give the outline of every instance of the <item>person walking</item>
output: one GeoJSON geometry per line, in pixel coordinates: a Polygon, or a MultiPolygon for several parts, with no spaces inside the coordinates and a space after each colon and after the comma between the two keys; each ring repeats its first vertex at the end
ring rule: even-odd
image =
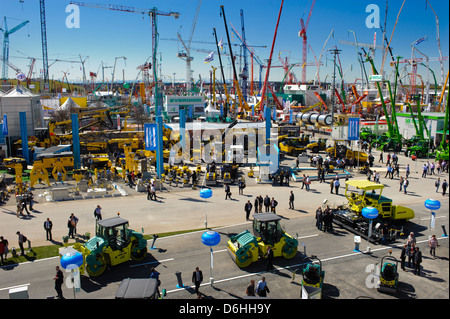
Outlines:
{"type": "Polygon", "coordinates": [[[403,183],[404,194],[408,193],[407,192],[407,188],[409,185],[409,181],[406,177],[403,183]]]}
{"type": "Polygon", "coordinates": [[[432,235],[428,243],[429,243],[430,251],[430,255],[433,256],[433,260],[435,257],[435,252],[437,245],[438,247],[438,242],[436,236],[437,235],[432,235]]]}
{"type": "Polygon", "coordinates": [[[52,227],[53,225],[51,220],[49,219],[51,218],[47,218],[47,219],[44,223],[44,228],[46,232],[46,240],[51,241],[52,241],[52,227]]]}
{"type": "Polygon", "coordinates": [[[7,255],[9,252],[9,246],[8,248],[9,243],[7,239],[6,239],[2,236],[0,236],[0,242],[3,246],[4,248],[2,256],[2,261],[4,257],[5,261],[7,259],[7,255]]]}
{"type": "Polygon", "coordinates": [[[289,201],[289,207],[290,209],[294,209],[294,195],[293,191],[290,192],[289,201]]]}
{"type": "Polygon", "coordinates": [[[422,168],[423,172],[422,173],[422,178],[426,178],[427,173],[428,169],[427,164],[426,166],[425,162],[422,168]]]}
{"type": "Polygon", "coordinates": [[[305,187],[306,183],[306,176],[307,175],[303,174],[302,181],[302,185],[301,189],[303,189],[305,187]]]}
{"type": "Polygon", "coordinates": [[[310,190],[310,186],[311,182],[309,176],[309,174],[306,178],[305,187],[306,185],[306,191],[309,191],[310,190]]]}
{"type": "Polygon", "coordinates": [[[399,180],[399,192],[403,191],[402,190],[402,188],[404,180],[402,175],[399,180]]]}
{"type": "Polygon", "coordinates": [[[444,181],[443,181],[441,186],[442,188],[442,195],[445,196],[448,185],[447,181],[446,180],[445,178],[444,181]]]}
{"type": "Polygon", "coordinates": [[[334,183],[335,179],[332,179],[330,182],[330,194],[333,194],[334,183]]]}
{"type": "Polygon", "coordinates": [[[246,295],[249,296],[255,296],[255,281],[253,280],[251,280],[245,291],[246,295]]]}
{"type": "Polygon", "coordinates": [[[102,213],[101,211],[102,209],[100,205],[97,205],[97,206],[94,211],[94,215],[97,221],[100,220],[102,220],[102,213]]]}
{"type": "Polygon", "coordinates": [[[248,222],[250,214],[250,213],[252,209],[252,205],[250,201],[251,200],[248,200],[244,207],[244,209],[246,213],[246,219],[248,222]]]}
{"type": "Polygon", "coordinates": [[[410,174],[410,167],[408,163],[405,170],[406,170],[406,178],[408,178],[410,174]]]}
{"type": "Polygon", "coordinates": [[[55,296],[59,299],[65,299],[63,296],[62,288],[63,280],[64,282],[64,277],[63,273],[60,269],[59,266],[56,266],[56,274],[53,279],[55,282],[55,289],[57,293],[57,296],[55,296]]]}
{"type": "Polygon", "coordinates": [[[422,262],[422,253],[419,249],[419,247],[415,247],[414,264],[414,274],[420,276],[420,265],[422,262]]]}
{"type": "Polygon", "coordinates": [[[195,286],[195,291],[197,295],[199,292],[199,288],[203,280],[203,275],[201,270],[199,270],[199,267],[196,267],[196,268],[192,275],[192,282],[193,282],[195,286]]]}
{"type": "Polygon", "coordinates": [[[441,184],[439,176],[438,178],[435,182],[436,192],[437,193],[439,192],[440,184],[441,184]]]}
{"type": "Polygon", "coordinates": [[[28,243],[28,248],[30,252],[32,252],[31,243],[26,236],[20,233],[20,231],[17,231],[16,233],[18,236],[18,244],[20,248],[21,252],[22,257],[23,256],[25,255],[24,250],[23,244],[26,243],[28,243]]]}
{"type": "Polygon", "coordinates": [[[266,282],[265,277],[261,277],[263,278],[258,282],[256,289],[256,294],[261,297],[266,297],[268,292],[269,294],[270,292],[266,282]]]}
{"type": "Polygon", "coordinates": [[[378,163],[381,163],[379,162],[383,163],[383,150],[380,154],[378,163]]]}
{"type": "Polygon", "coordinates": [[[403,244],[405,245],[402,247],[400,258],[401,262],[401,269],[404,271],[406,271],[405,266],[406,257],[408,252],[408,247],[407,249],[408,245],[407,244],[403,244]]]}
{"type": "Polygon", "coordinates": [[[231,194],[230,187],[227,183],[225,186],[225,200],[229,199],[227,198],[231,199],[231,194]]]}

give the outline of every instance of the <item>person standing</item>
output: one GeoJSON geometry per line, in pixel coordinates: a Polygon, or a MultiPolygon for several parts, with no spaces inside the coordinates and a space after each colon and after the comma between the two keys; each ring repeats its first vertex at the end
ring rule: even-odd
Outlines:
{"type": "Polygon", "coordinates": [[[46,232],[46,240],[52,241],[52,226],[53,226],[52,222],[48,217],[47,219],[44,223],[44,228],[46,232]]]}
{"type": "Polygon", "coordinates": [[[192,275],[192,282],[193,282],[195,286],[195,291],[197,295],[199,292],[199,288],[203,280],[203,275],[201,270],[199,270],[199,267],[196,267],[196,268],[192,275]]]}
{"type": "Polygon", "coordinates": [[[419,249],[419,247],[415,247],[414,264],[414,274],[420,276],[420,265],[422,261],[422,253],[419,249]]]}
{"type": "Polygon", "coordinates": [[[272,196],[272,198],[270,203],[271,211],[271,212],[276,213],[276,207],[278,203],[272,196]]]}
{"type": "Polygon", "coordinates": [[[266,252],[265,257],[267,257],[267,263],[268,261],[267,267],[267,271],[270,271],[274,269],[273,264],[273,262],[274,256],[272,248],[269,246],[268,245],[267,254],[266,252]]]}
{"type": "Polygon", "coordinates": [[[266,297],[268,292],[270,293],[269,289],[266,282],[265,277],[261,277],[263,278],[258,282],[256,290],[257,295],[261,297],[266,297]]]}
{"type": "Polygon", "coordinates": [[[263,195],[259,195],[258,199],[259,205],[259,213],[262,213],[262,208],[264,201],[263,197],[261,196],[263,195]]]}
{"type": "Polygon", "coordinates": [[[443,181],[441,186],[442,188],[442,195],[445,196],[448,185],[447,181],[446,180],[445,178],[444,181],[443,181]]]}
{"type": "Polygon", "coordinates": [[[271,202],[269,197],[268,196],[267,194],[266,197],[264,199],[265,212],[269,212],[269,210],[271,202]]]}
{"type": "Polygon", "coordinates": [[[410,168],[409,164],[407,164],[406,169],[406,178],[408,178],[410,174],[410,168]]]}
{"type": "Polygon", "coordinates": [[[100,220],[102,220],[102,213],[101,211],[102,209],[100,205],[97,205],[96,209],[94,211],[94,215],[97,221],[100,220]]]}
{"type": "Polygon", "coordinates": [[[54,278],[53,279],[55,282],[55,289],[57,293],[57,296],[55,296],[59,299],[65,299],[63,296],[62,289],[62,285],[64,280],[64,276],[62,271],[60,270],[59,266],[56,266],[56,274],[54,278]]]}
{"type": "Polygon", "coordinates": [[[334,180],[334,184],[335,190],[336,195],[338,195],[340,185],[339,178],[337,178],[334,180]]]}
{"type": "Polygon", "coordinates": [[[255,281],[253,280],[251,280],[249,286],[248,285],[245,292],[247,296],[255,296],[255,281]]]}
{"type": "Polygon", "coordinates": [[[404,271],[406,271],[405,267],[405,263],[407,254],[408,246],[409,245],[405,244],[404,245],[402,248],[400,257],[401,261],[401,269],[404,271]]]}
{"type": "Polygon", "coordinates": [[[306,191],[309,191],[310,190],[310,186],[311,180],[310,182],[309,174],[306,178],[305,187],[306,185],[306,191]]]}
{"type": "Polygon", "coordinates": [[[248,221],[249,219],[250,213],[252,209],[252,205],[249,199],[248,201],[245,205],[244,209],[246,213],[246,220],[248,221]]]}
{"type": "Polygon", "coordinates": [[[322,230],[322,226],[323,218],[322,208],[321,207],[317,207],[319,208],[316,211],[316,226],[318,230],[322,230]]]}
{"type": "Polygon", "coordinates": [[[290,209],[294,209],[294,195],[293,191],[290,192],[289,201],[289,207],[290,209]]]}
{"type": "Polygon", "coordinates": [[[68,238],[74,238],[75,221],[74,220],[71,215],[68,220],[67,226],[69,230],[68,234],[68,238]]]}
{"type": "Polygon", "coordinates": [[[157,291],[158,297],[161,297],[159,289],[161,282],[159,278],[160,274],[154,267],[152,267],[150,273],[150,278],[153,278],[157,280],[157,291]]]}
{"type": "Polygon", "coordinates": [[[435,257],[435,252],[437,245],[438,247],[438,242],[436,236],[437,235],[432,235],[432,236],[429,241],[430,253],[431,257],[432,255],[434,259],[435,257]]]}
{"type": "Polygon", "coordinates": [[[256,196],[254,202],[255,214],[258,213],[259,207],[258,209],[259,205],[259,196],[256,196]]]}

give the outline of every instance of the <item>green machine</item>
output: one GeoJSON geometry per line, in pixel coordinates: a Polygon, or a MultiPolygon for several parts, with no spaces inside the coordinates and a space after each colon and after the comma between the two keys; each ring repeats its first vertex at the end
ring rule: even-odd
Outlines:
{"type": "MultiPolygon", "coordinates": [[[[377,139],[372,142],[372,146],[376,147],[377,149],[385,151],[392,150],[395,152],[401,151],[402,147],[402,137],[399,132],[395,109],[395,100],[397,83],[398,75],[398,62],[400,58],[399,56],[396,65],[396,74],[394,92],[392,92],[391,87],[389,81],[385,81],[389,90],[390,98],[390,102],[392,106],[392,110],[391,119],[389,117],[379,81],[376,82],[377,87],[383,109],[388,127],[388,131],[379,136],[377,139]]],[[[378,73],[376,69],[372,58],[367,54],[367,60],[371,63],[374,75],[377,75],[378,73]]]]}
{"type": "Polygon", "coordinates": [[[323,271],[322,262],[317,256],[313,255],[309,258],[313,261],[308,264],[303,268],[302,275],[302,286],[309,286],[311,287],[322,288],[324,283],[325,271],[323,271]]]}
{"type": "Polygon", "coordinates": [[[228,251],[233,260],[239,267],[244,268],[248,266],[252,263],[258,261],[259,257],[265,258],[269,245],[272,250],[274,257],[283,257],[287,259],[293,258],[297,253],[298,241],[283,230],[280,224],[281,217],[273,213],[261,213],[253,215],[253,235],[247,230],[230,238],[227,243],[228,251]]]}
{"type": "Polygon", "coordinates": [[[398,280],[399,276],[398,271],[398,261],[395,257],[391,256],[384,256],[381,261],[380,280],[379,287],[376,289],[380,292],[392,293],[396,293],[398,289],[398,280]]]}
{"type": "Polygon", "coordinates": [[[444,160],[448,161],[449,159],[449,148],[448,137],[447,132],[449,128],[449,94],[447,94],[446,110],[444,123],[443,134],[441,142],[436,152],[436,160],[444,160]]]}
{"type": "Polygon", "coordinates": [[[130,260],[139,261],[144,259],[147,255],[147,243],[142,234],[128,228],[128,221],[119,217],[111,218],[97,221],[96,226],[96,236],[88,240],[85,244],[77,243],[72,248],[82,253],[84,262],[80,269],[85,269],[90,276],[98,276],[102,274],[107,267],[120,264],[130,260]]]}
{"type": "Polygon", "coordinates": [[[432,141],[430,137],[430,133],[427,128],[423,119],[421,112],[420,98],[418,96],[416,97],[417,103],[418,126],[417,126],[411,106],[408,102],[407,105],[410,111],[415,129],[416,131],[416,135],[412,137],[412,139],[405,141],[406,147],[407,145],[405,152],[405,156],[415,155],[419,158],[430,156],[429,151],[432,141]],[[425,139],[424,130],[428,137],[425,139]]]}

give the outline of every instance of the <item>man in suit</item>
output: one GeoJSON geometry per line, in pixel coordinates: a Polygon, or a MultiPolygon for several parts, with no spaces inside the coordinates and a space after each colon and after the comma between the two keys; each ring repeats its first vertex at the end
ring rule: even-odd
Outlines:
{"type": "Polygon", "coordinates": [[[59,267],[60,266],[56,266],[56,274],[54,278],[53,278],[55,282],[55,289],[57,293],[57,298],[60,299],[64,299],[62,291],[63,278],[64,278],[63,274],[59,267]]]}
{"type": "Polygon", "coordinates": [[[44,223],[44,228],[46,232],[46,240],[48,240],[52,241],[52,222],[48,217],[47,219],[44,223]]]}
{"type": "Polygon", "coordinates": [[[250,214],[250,213],[252,209],[252,205],[249,199],[247,203],[246,203],[244,208],[246,213],[246,219],[248,222],[250,214]]]}
{"type": "Polygon", "coordinates": [[[193,282],[195,286],[195,291],[197,295],[199,292],[199,287],[203,280],[203,275],[201,270],[197,267],[196,268],[192,275],[192,282],[193,282]]]}

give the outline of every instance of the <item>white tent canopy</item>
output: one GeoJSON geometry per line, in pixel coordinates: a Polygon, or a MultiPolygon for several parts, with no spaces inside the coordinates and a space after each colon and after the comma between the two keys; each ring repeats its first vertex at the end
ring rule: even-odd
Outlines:
{"type": "Polygon", "coordinates": [[[221,113],[220,110],[215,109],[211,104],[212,103],[208,103],[208,105],[205,110],[206,117],[211,117],[220,116],[221,113]]]}

